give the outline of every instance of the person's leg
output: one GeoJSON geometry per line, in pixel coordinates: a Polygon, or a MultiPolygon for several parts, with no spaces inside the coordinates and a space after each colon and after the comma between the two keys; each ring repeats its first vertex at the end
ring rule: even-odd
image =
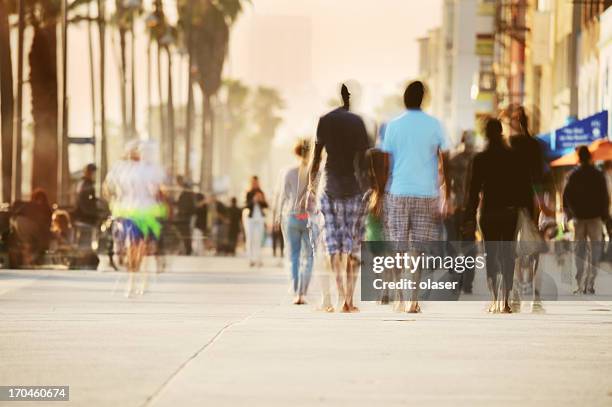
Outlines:
{"type": "Polygon", "coordinates": [[[276,257],[278,241],[278,234],[276,226],[273,226],[272,233],[272,251],[273,257],[276,257]]]}
{"type": "Polygon", "coordinates": [[[253,242],[254,248],[254,260],[258,266],[262,266],[262,254],[263,240],[265,236],[265,224],[263,219],[258,219],[255,223],[255,229],[254,244],[253,242]]]}
{"type": "Polygon", "coordinates": [[[301,243],[302,237],[300,228],[296,223],[297,221],[294,217],[290,215],[287,220],[287,225],[285,229],[287,233],[287,237],[289,245],[291,268],[291,276],[294,296],[299,296],[299,269],[300,265],[301,243]]]}
{"type": "Polygon", "coordinates": [[[245,229],[246,237],[247,255],[249,260],[249,264],[251,267],[255,265],[255,249],[256,251],[255,242],[257,240],[256,233],[256,224],[255,226],[256,221],[251,218],[247,218],[246,227],[245,229]]]}
{"type": "MultiPolygon", "coordinates": [[[[394,253],[407,248],[405,246],[409,239],[409,226],[411,215],[411,211],[408,198],[387,194],[385,197],[383,210],[384,216],[384,224],[385,238],[391,243],[394,253]]],[[[397,312],[405,312],[405,303],[403,290],[395,289],[394,310],[397,312]]],[[[402,277],[403,270],[395,268],[392,271],[393,281],[398,282],[402,277]]]]}
{"type": "Polygon", "coordinates": [[[576,276],[577,287],[576,293],[582,293],[585,288],[584,276],[585,262],[585,258],[587,254],[587,221],[580,219],[576,219],[574,222],[575,262],[577,271],[576,276]]]}
{"type": "Polygon", "coordinates": [[[485,244],[486,264],[487,284],[491,297],[491,302],[488,308],[488,312],[494,312],[497,310],[498,288],[498,281],[497,277],[500,270],[499,257],[499,242],[500,236],[497,217],[492,214],[482,213],[480,220],[480,227],[482,231],[485,244]]]}
{"type": "Polygon", "coordinates": [[[304,251],[305,263],[304,261],[303,270],[300,276],[299,291],[301,297],[304,302],[304,298],[307,294],[308,289],[312,273],[313,265],[313,249],[310,243],[309,235],[308,231],[307,222],[308,221],[304,220],[302,222],[301,237],[302,242],[301,246],[304,251]]]}
{"type": "MultiPolygon", "coordinates": [[[[442,238],[442,225],[439,213],[440,204],[438,198],[410,198],[410,207],[411,217],[409,225],[409,232],[408,241],[416,243],[415,249],[419,245],[423,245],[428,253],[433,254],[433,252],[438,252],[441,247],[439,245],[442,238]]],[[[408,313],[417,313],[421,312],[420,306],[418,302],[419,288],[422,271],[419,267],[413,274],[413,280],[416,284],[414,289],[411,294],[411,302],[408,313]]]]}
{"type": "Polygon", "coordinates": [[[499,226],[502,234],[501,239],[500,264],[502,268],[501,270],[503,278],[503,307],[502,312],[509,313],[511,310],[509,303],[509,299],[513,284],[515,263],[515,247],[514,243],[517,224],[518,214],[515,210],[509,210],[500,221],[499,226]]]}
{"type": "Polygon", "coordinates": [[[585,287],[588,293],[594,294],[594,283],[597,275],[597,271],[602,252],[603,228],[602,221],[598,218],[587,220],[586,228],[590,246],[590,254],[588,268],[588,273],[585,280],[585,287]]]}

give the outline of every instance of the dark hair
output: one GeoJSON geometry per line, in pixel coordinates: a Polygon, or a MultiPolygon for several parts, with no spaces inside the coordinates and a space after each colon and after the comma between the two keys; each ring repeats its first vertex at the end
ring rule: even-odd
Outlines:
{"type": "Polygon", "coordinates": [[[502,135],[503,131],[501,122],[495,118],[490,118],[486,120],[485,131],[485,135],[489,143],[498,143],[502,141],[502,135]]]}
{"type": "Polygon", "coordinates": [[[425,90],[424,84],[420,81],[414,81],[409,84],[406,89],[404,93],[404,104],[407,109],[420,109],[424,96],[425,90]]]}
{"type": "Polygon", "coordinates": [[[520,129],[524,135],[530,136],[529,128],[528,123],[528,117],[523,106],[517,106],[512,115],[512,119],[517,121],[518,122],[520,129]]]}
{"type": "Polygon", "coordinates": [[[44,205],[48,207],[50,206],[48,200],[47,194],[44,189],[40,188],[36,188],[32,193],[31,196],[31,200],[32,202],[36,202],[44,205]]]}
{"type": "Polygon", "coordinates": [[[236,205],[237,203],[237,199],[236,197],[232,197],[230,201],[232,205],[236,205]]]}
{"type": "Polygon", "coordinates": [[[377,218],[380,218],[382,214],[383,199],[389,177],[390,169],[390,165],[389,154],[377,148],[371,148],[366,153],[366,159],[368,167],[368,171],[372,193],[370,198],[369,209],[372,214],[377,218]]]}
{"type": "Polygon", "coordinates": [[[586,145],[582,145],[578,147],[577,152],[580,164],[587,164],[591,162],[592,157],[591,153],[586,145]]]}

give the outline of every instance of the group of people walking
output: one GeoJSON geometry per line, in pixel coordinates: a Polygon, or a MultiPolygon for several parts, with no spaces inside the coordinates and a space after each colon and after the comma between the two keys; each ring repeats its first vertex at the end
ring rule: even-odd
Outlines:
{"type": "MultiPolygon", "coordinates": [[[[337,309],[342,312],[356,312],[354,293],[359,270],[362,241],[401,243],[421,252],[426,248],[417,244],[457,240],[472,243],[478,235],[485,242],[487,283],[491,293],[490,312],[512,313],[511,294],[515,277],[516,239],[522,225],[537,225],[539,217],[554,214],[544,203],[545,181],[545,162],[541,145],[529,132],[527,115],[521,106],[501,119],[490,117],[485,124],[486,147],[480,153],[475,150],[473,133],[465,132],[462,138],[462,149],[451,152],[451,143],[440,121],[421,109],[426,90],[423,82],[415,81],[408,85],[404,94],[405,113],[387,123],[378,141],[371,143],[362,118],[350,111],[350,91],[344,84],[341,88],[343,105],[320,118],[314,146],[302,140],[295,149],[300,163],[286,172],[281,182],[280,217],[277,221],[283,225],[290,251],[292,286],[296,304],[304,304],[320,236],[329,267],[334,272],[339,301],[337,309]]],[[[580,165],[570,176],[564,193],[566,214],[575,219],[575,239],[602,241],[603,223],[608,217],[609,198],[604,175],[593,166],[588,148],[579,148],[580,165]]],[[[593,292],[598,252],[591,248],[589,261],[578,267],[577,282],[580,292],[593,292]]],[[[396,308],[413,313],[420,312],[418,290],[413,290],[409,304],[405,306],[401,294],[396,308]]],[[[471,293],[474,269],[462,273],[460,285],[465,293],[471,293]]],[[[525,259],[533,277],[538,267],[538,250],[532,250],[525,259]]],[[[323,309],[333,311],[328,295],[324,294],[323,309]]],[[[412,277],[420,280],[420,269],[412,277]]]]}

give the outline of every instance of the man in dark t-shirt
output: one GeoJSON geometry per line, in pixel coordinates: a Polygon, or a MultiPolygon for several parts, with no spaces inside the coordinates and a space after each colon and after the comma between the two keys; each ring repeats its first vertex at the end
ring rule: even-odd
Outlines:
{"type": "Polygon", "coordinates": [[[313,194],[321,160],[322,150],[326,150],[327,158],[324,170],[326,181],[325,189],[320,199],[320,208],[324,218],[325,245],[336,277],[340,302],[339,307],[342,312],[353,312],[358,310],[353,303],[353,294],[357,275],[356,268],[358,262],[361,238],[357,226],[362,212],[363,190],[360,184],[360,176],[365,152],[368,148],[368,136],[363,120],[357,115],[350,112],[350,94],[346,85],[342,85],[341,92],[343,106],[332,111],[320,118],[317,130],[315,149],[310,173],[309,196],[313,194]],[[342,270],[346,270],[346,291],[343,282],[342,270]],[[347,266],[342,266],[342,254],[346,254],[347,266]]]}

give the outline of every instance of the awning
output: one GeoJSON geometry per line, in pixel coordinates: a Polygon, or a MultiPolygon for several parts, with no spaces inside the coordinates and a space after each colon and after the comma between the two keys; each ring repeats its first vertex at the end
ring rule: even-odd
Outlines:
{"type": "MultiPolygon", "coordinates": [[[[612,142],[606,139],[601,139],[595,141],[588,146],[589,150],[591,153],[593,161],[603,161],[612,160],[612,142]]],[[[553,167],[570,166],[574,166],[578,164],[578,157],[576,151],[569,153],[558,159],[552,161],[550,165],[553,167]]]]}
{"type": "Polygon", "coordinates": [[[607,137],[608,121],[608,111],[604,110],[596,114],[581,120],[578,120],[568,125],[548,133],[538,135],[538,138],[544,146],[546,158],[551,161],[565,155],[573,153],[578,146],[583,145],[590,145],[595,141],[607,137]]]}

